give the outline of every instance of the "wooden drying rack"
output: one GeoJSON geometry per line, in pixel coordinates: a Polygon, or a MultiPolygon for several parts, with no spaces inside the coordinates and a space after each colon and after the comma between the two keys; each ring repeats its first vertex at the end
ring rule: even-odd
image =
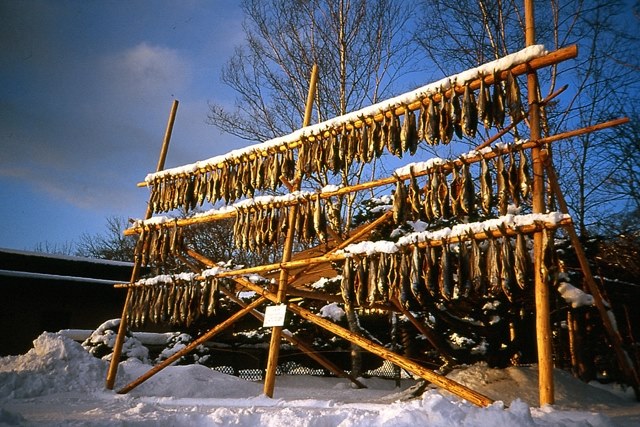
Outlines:
{"type": "MultiPolygon", "coordinates": [[[[339,326],[287,300],[287,296],[304,295],[331,301],[331,296],[288,288],[291,281],[289,270],[345,259],[345,254],[337,250],[361,238],[390,218],[391,211],[356,231],[351,237],[319,256],[292,260],[292,249],[298,204],[317,198],[329,198],[393,183],[398,179],[407,180],[409,175],[388,177],[332,191],[317,193],[305,199],[287,202],[289,223],[281,262],[218,273],[217,277],[229,277],[242,287],[256,292],[261,297],[248,304],[236,299],[233,293],[222,287],[221,292],[241,306],[239,311],[198,338],[184,349],[151,369],[145,374],[117,392],[126,393],[247,314],[262,318],[255,308],[268,301],[277,304],[286,304],[289,311],[403,368],[428,381],[480,406],[486,406],[494,402],[490,398],[436,373],[361,336],[339,326]],[[280,271],[277,290],[266,289],[245,279],[242,274],[280,271]]],[[[531,149],[534,170],[533,195],[533,211],[540,213],[545,211],[543,178],[545,170],[562,212],[568,214],[550,159],[545,154],[548,143],[624,123],[627,119],[620,119],[544,138],[539,133],[539,106],[546,101],[536,99],[537,89],[536,70],[577,56],[577,47],[570,46],[512,67],[511,72],[515,75],[526,73],[528,78],[530,141],[454,160],[417,172],[416,177],[438,171],[450,171],[456,166],[504,155],[511,151],[531,149]]],[[[549,316],[548,290],[539,268],[542,264],[542,229],[561,227],[567,229],[575,247],[589,287],[613,344],[621,367],[628,375],[637,393],[639,383],[637,374],[627,358],[621,344],[622,340],[609,319],[605,303],[593,279],[570,218],[566,218],[555,224],[533,224],[517,231],[534,235],[534,254],[537,320],[537,328],[540,380],[540,405],[554,402],[549,316]]],[[[266,395],[272,398],[281,337],[288,340],[337,376],[347,378],[359,387],[364,387],[359,381],[316,352],[308,345],[279,327],[273,327],[264,390],[266,395]]],[[[140,259],[136,257],[130,283],[115,286],[128,288],[113,355],[107,376],[106,388],[113,389],[126,328],[128,308],[132,302],[131,296],[140,272],[140,259]]],[[[139,234],[145,228],[180,227],[234,217],[237,210],[230,210],[223,213],[215,212],[196,217],[157,224],[143,222],[125,230],[125,235],[139,234]]],[[[178,103],[174,101],[165,134],[157,170],[162,172],[178,103]]],[[[391,301],[391,305],[375,305],[380,309],[403,312],[430,341],[432,333],[396,301],[391,301]]],[[[314,66],[307,102],[304,125],[309,124],[317,70],[314,66]]],[[[395,108],[386,114],[404,114],[405,108],[416,110],[429,100],[425,99],[395,108]]],[[[187,247],[186,254],[206,266],[213,267],[215,262],[187,247]]],[[[502,236],[505,230],[487,230],[474,235],[474,239],[502,236]]],[[[299,190],[302,178],[298,170],[290,190],[299,190]]],[[[303,143],[298,140],[278,150],[292,149],[303,143]]],[[[447,243],[462,241],[466,236],[448,238],[447,243]]],[[[480,85],[480,79],[470,82],[470,87],[476,90],[480,85]]],[[[149,204],[144,220],[150,219],[153,213],[149,204]]],[[[381,121],[385,115],[381,114],[365,120],[381,121]]],[[[493,75],[484,76],[486,84],[493,84],[493,75]]],[[[362,122],[357,121],[344,126],[362,127],[362,122]]],[[[432,246],[441,245],[442,241],[433,240],[427,243],[432,246]]],[[[514,235],[517,230],[506,228],[507,235],[514,235]]],[[[508,70],[499,70],[498,75],[502,79],[508,70]]],[[[535,44],[528,34],[527,45],[535,44]]],[[[462,91],[459,86],[449,90],[462,91]]],[[[489,141],[479,145],[483,147],[489,145],[489,141]]],[[[529,29],[533,21],[527,21],[529,29]]]]}

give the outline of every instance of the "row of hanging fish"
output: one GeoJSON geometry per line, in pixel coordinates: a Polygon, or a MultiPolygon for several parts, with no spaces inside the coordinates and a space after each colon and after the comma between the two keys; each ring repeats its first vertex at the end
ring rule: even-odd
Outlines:
{"type": "Polygon", "coordinates": [[[128,317],[132,325],[139,327],[144,325],[148,322],[155,323],[169,323],[173,325],[189,326],[201,317],[209,317],[214,315],[219,299],[219,280],[211,277],[201,281],[174,279],[150,285],[137,285],[131,288],[132,292],[131,301],[128,307],[128,317]]]}
{"type": "MultiPolygon", "coordinates": [[[[345,259],[342,272],[341,289],[345,303],[366,307],[396,299],[410,310],[426,309],[435,300],[475,299],[483,297],[497,298],[502,295],[511,301],[533,282],[533,266],[527,238],[523,233],[518,232],[515,237],[509,237],[502,228],[502,237],[495,238],[490,234],[486,240],[476,240],[471,232],[466,240],[453,244],[444,243],[440,246],[426,246],[414,245],[393,253],[376,253],[364,256],[356,256],[345,259]]],[[[552,232],[545,231],[545,254],[553,251],[552,232]]]]}
{"type": "Polygon", "coordinates": [[[499,215],[507,215],[509,203],[519,207],[531,194],[531,177],[526,154],[521,149],[518,160],[513,152],[509,152],[507,165],[501,155],[491,160],[481,159],[478,178],[479,188],[474,183],[469,164],[455,165],[449,175],[441,168],[427,175],[425,184],[421,187],[411,167],[408,183],[398,177],[393,197],[393,211],[396,224],[409,220],[421,220],[430,222],[440,218],[461,217],[480,211],[489,216],[496,207],[499,215]],[[494,171],[489,167],[492,163],[494,171]]]}
{"type": "MultiPolygon", "coordinates": [[[[234,228],[235,245],[240,249],[260,252],[264,248],[281,241],[288,229],[289,206],[281,204],[256,204],[250,206],[238,207],[234,228]]],[[[306,197],[297,206],[298,211],[296,217],[295,234],[300,242],[309,243],[317,239],[322,242],[327,241],[327,227],[326,212],[324,204],[319,197],[312,198],[306,197]]]]}
{"type": "Polygon", "coordinates": [[[151,187],[150,205],[154,213],[166,212],[179,208],[190,210],[202,205],[206,201],[213,204],[222,200],[228,205],[243,197],[253,197],[256,190],[270,190],[275,191],[281,184],[280,176],[293,180],[295,165],[293,151],[288,150],[265,156],[256,156],[251,159],[244,159],[239,162],[227,162],[223,168],[212,168],[204,171],[198,170],[190,174],[170,175],[162,176],[148,183],[151,187]]]}
{"type": "Polygon", "coordinates": [[[404,153],[415,154],[421,140],[433,145],[440,143],[448,144],[455,133],[459,137],[475,137],[479,123],[488,128],[493,127],[502,128],[507,112],[515,122],[523,115],[520,92],[516,78],[509,71],[504,85],[494,77],[493,94],[482,78],[477,98],[467,82],[462,95],[452,90],[447,97],[444,87],[438,95],[432,93],[427,104],[422,103],[418,116],[405,105],[402,123],[394,108],[384,113],[383,121],[376,121],[372,118],[362,118],[358,125],[342,126],[341,130],[330,129],[320,134],[301,138],[295,159],[293,149],[266,154],[256,152],[254,156],[240,159],[236,162],[229,161],[221,168],[216,167],[178,175],[160,175],[146,183],[151,186],[150,205],[154,213],[165,212],[180,208],[193,209],[207,201],[213,203],[223,200],[228,205],[243,197],[253,197],[256,191],[275,190],[281,185],[281,176],[289,180],[293,180],[295,169],[304,177],[319,172],[345,173],[355,161],[367,163],[380,156],[386,151],[401,158],[404,153]]]}
{"type": "Polygon", "coordinates": [[[171,256],[175,256],[181,252],[184,240],[182,227],[175,226],[171,227],[143,227],[138,238],[135,249],[135,256],[139,257],[141,265],[157,264],[164,264],[171,256]]]}

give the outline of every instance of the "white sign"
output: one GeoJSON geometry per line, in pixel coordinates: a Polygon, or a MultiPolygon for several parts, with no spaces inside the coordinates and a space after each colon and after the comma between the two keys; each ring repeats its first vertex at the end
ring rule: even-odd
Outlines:
{"type": "Polygon", "coordinates": [[[285,303],[280,305],[272,306],[267,306],[265,312],[264,316],[263,327],[267,327],[284,326],[285,317],[286,311],[286,307],[285,303]]]}

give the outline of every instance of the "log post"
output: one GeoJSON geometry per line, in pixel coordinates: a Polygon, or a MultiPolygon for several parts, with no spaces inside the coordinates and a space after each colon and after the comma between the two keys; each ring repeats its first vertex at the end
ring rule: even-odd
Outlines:
{"type": "MultiPolygon", "coordinates": [[[[549,289],[542,273],[543,253],[543,235],[540,231],[534,234],[534,271],[536,318],[536,329],[539,376],[539,402],[541,406],[554,403],[553,358],[550,312],[549,289]]],[[[540,117],[540,108],[538,96],[538,82],[536,70],[529,70],[527,74],[527,79],[529,111],[529,119],[531,139],[537,140],[541,138],[540,117]]],[[[540,157],[540,148],[536,147],[531,149],[533,169],[533,213],[545,213],[544,167],[540,157]]],[[[535,36],[534,0],[525,0],[525,40],[526,46],[535,45],[535,36]]]]}
{"type": "MultiPolygon", "coordinates": [[[[594,303],[599,313],[608,336],[614,349],[618,363],[635,392],[636,399],[640,401],[640,378],[629,357],[623,346],[623,341],[619,332],[612,319],[613,313],[610,308],[610,304],[605,301],[593,277],[593,275],[581,242],[573,226],[566,225],[564,228],[568,234],[582,270],[588,290],[594,298],[594,303]]],[[[542,156],[549,178],[549,182],[561,212],[568,213],[568,208],[562,192],[559,185],[556,173],[545,152],[543,151],[542,156]]]]}
{"type": "MultiPolygon", "coordinates": [[[[275,382],[275,376],[279,355],[280,344],[282,331],[282,326],[277,326],[272,328],[272,333],[270,343],[264,387],[264,394],[269,397],[273,397],[275,382]]],[[[282,262],[285,263],[291,260],[293,244],[293,240],[295,236],[295,225],[298,212],[298,204],[296,203],[290,208],[289,212],[287,233],[283,251],[283,255],[282,262]]],[[[303,127],[309,126],[313,106],[313,102],[316,86],[318,69],[315,63],[312,70],[304,118],[303,127]]],[[[282,268],[280,272],[276,304],[281,304],[286,302],[286,295],[289,273],[288,269],[282,268]]],[[[301,172],[299,169],[296,173],[295,186],[299,189],[301,181],[301,172]]]]}
{"type": "MultiPolygon", "coordinates": [[[[127,292],[115,343],[114,344],[113,352],[106,378],[106,388],[112,390],[114,386],[119,360],[120,362],[121,353],[127,326],[129,307],[131,303],[132,291],[130,287],[127,292]]],[[[169,116],[165,133],[157,166],[157,171],[163,170],[174,124],[179,101],[174,99],[169,116]]],[[[141,266],[140,253],[134,254],[134,265],[131,276],[130,283],[134,283],[138,279],[141,266]]],[[[145,212],[145,219],[151,218],[153,211],[150,201],[145,212]]]]}

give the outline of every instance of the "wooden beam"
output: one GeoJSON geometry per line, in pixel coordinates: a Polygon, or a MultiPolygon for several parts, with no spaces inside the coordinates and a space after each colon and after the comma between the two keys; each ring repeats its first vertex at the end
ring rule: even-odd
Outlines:
{"type": "Polygon", "coordinates": [[[145,381],[183,356],[189,353],[205,342],[209,340],[214,336],[228,327],[266,301],[266,297],[260,297],[228,318],[228,319],[217,325],[182,349],[172,355],[168,358],[145,373],[121,389],[116,392],[119,394],[125,394],[145,381]]]}
{"type": "MultiPolygon", "coordinates": [[[[383,346],[354,333],[293,303],[287,303],[288,309],[295,314],[355,344],[372,353],[377,355],[426,380],[476,405],[483,407],[493,403],[492,399],[446,377],[440,375],[418,364],[387,349],[383,346]]],[[[274,302],[278,301],[276,295],[241,277],[237,277],[237,282],[274,302]]]]}
{"type": "MultiPolygon", "coordinates": [[[[536,315],[536,330],[538,357],[539,383],[539,406],[555,403],[554,392],[552,334],[550,314],[549,287],[543,274],[543,235],[540,231],[534,234],[534,272],[536,315]]],[[[539,93],[537,74],[535,68],[527,69],[527,88],[529,108],[529,120],[531,139],[540,139],[541,135],[539,93]]],[[[533,172],[533,186],[532,205],[533,213],[541,213],[545,212],[544,168],[540,156],[540,147],[531,148],[533,172]]],[[[525,14],[525,46],[533,46],[536,42],[534,0],[525,0],[524,4],[525,14]]]]}
{"type": "MultiPolygon", "coordinates": [[[[106,380],[106,388],[112,390],[114,386],[117,373],[118,365],[121,355],[122,347],[127,327],[129,307],[131,303],[132,293],[130,288],[127,293],[114,346],[113,353],[108,370],[106,380]]],[[[157,171],[163,170],[166,158],[177,111],[178,101],[174,99],[171,109],[157,165],[157,171]]],[[[141,265],[140,254],[135,252],[134,257],[134,265],[129,283],[134,283],[139,277],[141,265]]],[[[150,219],[153,213],[151,203],[148,202],[145,214],[145,219],[150,219]]]]}
{"type": "MultiPolygon", "coordinates": [[[[619,367],[625,374],[626,379],[630,382],[636,396],[636,399],[640,401],[640,379],[637,372],[623,346],[623,341],[618,330],[613,324],[610,314],[614,314],[606,307],[610,303],[605,303],[604,299],[597,284],[594,279],[587,257],[579,237],[571,224],[564,227],[568,234],[584,275],[585,282],[589,292],[594,297],[594,303],[599,313],[608,336],[614,349],[619,367]]],[[[547,172],[551,189],[554,193],[560,209],[562,213],[568,213],[568,208],[559,184],[556,172],[546,152],[542,151],[542,156],[547,172]]]]}

